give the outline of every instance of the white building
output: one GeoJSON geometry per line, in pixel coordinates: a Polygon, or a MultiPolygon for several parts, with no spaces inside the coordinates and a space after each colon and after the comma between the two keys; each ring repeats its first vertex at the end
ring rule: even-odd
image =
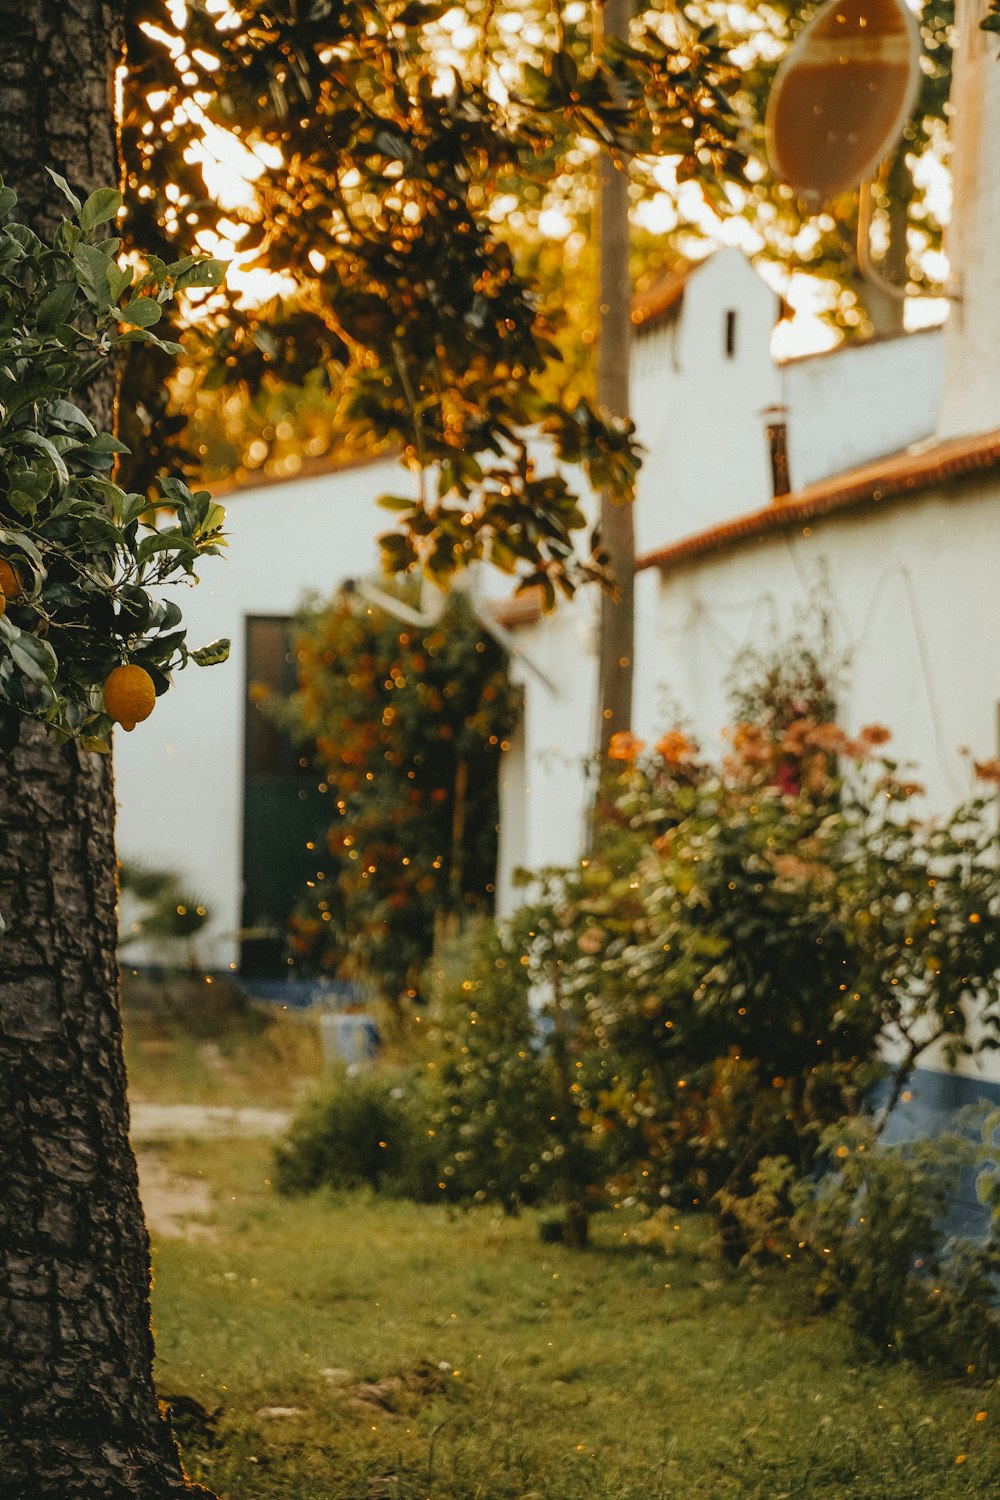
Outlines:
{"type": "MultiPolygon", "coordinates": [[[[760,639],[766,623],[786,625],[822,584],[832,604],[838,645],[854,655],[843,719],[849,728],[877,720],[892,728],[894,753],[917,764],[931,810],[948,810],[970,790],[965,747],[980,759],[997,753],[1000,656],[1000,161],[990,120],[1000,112],[1000,70],[987,37],[966,25],[958,69],[952,264],[960,297],[945,328],[780,364],[769,353],[779,300],[737,251],[722,250],[683,276],[666,278],[637,301],[632,405],[646,453],[636,505],[638,549],[635,730],[651,742],[679,710],[709,748],[727,720],[725,677],[740,647],[760,639]]],[[[289,795],[307,806],[315,778],[281,758],[247,692],[257,674],[277,682],[286,667],[282,628],[309,589],[327,596],[346,578],[374,572],[380,517],[371,500],[407,482],[400,467],[388,462],[239,492],[229,498],[230,560],[210,563],[185,609],[193,642],[229,634],[235,645],[228,668],[186,672],[140,732],[117,740],[122,856],[177,869],[217,913],[204,960],[218,967],[237,962],[236,935],[247,917],[243,879],[266,880],[269,797],[280,789],[286,823],[289,795]]],[[[525,712],[503,768],[498,900],[502,911],[514,904],[513,870],[573,862],[583,850],[588,789],[584,766],[596,743],[596,598],[589,594],[545,619],[530,595],[507,602],[498,615],[516,633],[525,712]]]]}
{"type": "MultiPolygon", "coordinates": [[[[929,812],[947,812],[972,791],[969,760],[997,755],[1000,702],[1000,209],[1000,70],[992,40],[976,29],[982,6],[964,0],[956,61],[953,224],[949,240],[954,300],[946,328],[850,348],[777,367],[767,354],[774,300],[730,251],[721,253],[682,280],[667,281],[638,308],[634,404],[640,436],[650,450],[638,487],[635,732],[652,742],[678,710],[710,749],[728,720],[725,677],[741,647],[761,641],[767,625],[787,628],[821,588],[832,605],[835,642],[853,661],[841,719],[849,729],[876,721],[892,728],[894,754],[917,765],[929,812]]],[[[581,765],[595,744],[596,605],[588,601],[553,624],[523,602],[507,614],[526,650],[560,686],[556,694],[525,678],[525,719],[504,789],[501,891],[511,901],[510,868],[569,862],[583,850],[588,793],[581,765]]],[[[928,1122],[989,1090],[1000,1101],[1000,1068],[969,1061],[958,1075],[924,1069],[912,1103],[928,1122]]]]}
{"type": "MultiPolygon", "coordinates": [[[[315,871],[315,854],[305,849],[317,779],[272,727],[248,691],[255,682],[291,688],[295,676],[287,645],[287,625],[309,593],[328,599],[347,578],[372,576],[380,569],[376,533],[387,528],[389,517],[372,503],[381,492],[400,493],[408,477],[393,459],[337,471],[308,470],[292,482],[260,484],[226,496],[228,545],[224,557],[205,560],[199,585],[181,598],[191,645],[226,636],[233,642],[229,663],[211,668],[188,667],[158,702],[153,716],[131,734],[115,734],[119,857],[151,869],[175,871],[189,890],[212,909],[212,924],[198,943],[199,960],[208,968],[235,968],[240,958],[240,935],[254,919],[254,902],[268,903],[270,881],[289,878],[289,838],[302,861],[290,874],[302,882],[315,871]]],[[[141,950],[129,950],[133,962],[152,958],[141,950]]],[[[127,902],[122,913],[126,933],[131,915],[127,902]]]]}

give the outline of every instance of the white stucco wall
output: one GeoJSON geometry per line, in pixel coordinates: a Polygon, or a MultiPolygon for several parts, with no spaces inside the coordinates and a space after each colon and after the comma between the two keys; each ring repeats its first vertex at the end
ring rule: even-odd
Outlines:
{"type": "Polygon", "coordinates": [[[658,666],[651,679],[652,691],[671,689],[707,748],[718,748],[720,730],[729,718],[724,678],[741,647],[766,644],[771,624],[784,633],[803,610],[829,603],[835,651],[852,653],[842,711],[848,729],[876,720],[892,729],[895,753],[916,763],[932,809],[945,810],[969,790],[969,775],[959,747],[966,746],[979,758],[996,753],[996,707],[1000,697],[1000,596],[995,587],[996,559],[1000,552],[1000,493],[984,479],[963,486],[960,499],[944,488],[886,509],[811,521],[809,529],[772,535],[700,561],[643,585],[653,595],[648,614],[657,644],[658,666]]]}
{"type": "Polygon", "coordinates": [[[782,401],[787,410],[790,479],[793,490],[855,466],[895,453],[933,434],[942,391],[942,330],[932,329],[891,339],[879,340],[789,362],[782,367],[782,401]]]}
{"type": "Polygon", "coordinates": [[[501,832],[497,880],[497,909],[500,916],[508,916],[524,897],[513,887],[513,871],[572,864],[583,854],[588,796],[587,767],[596,737],[597,599],[588,595],[560,608],[554,616],[516,631],[517,646],[532,660],[542,664],[552,686],[542,682],[516,657],[511,671],[524,690],[523,722],[501,767],[501,832]]]}
{"type": "Polygon", "coordinates": [[[770,337],[778,312],[777,299],[739,251],[725,248],[709,258],[688,277],[680,310],[672,321],[635,337],[631,400],[639,439],[646,449],[640,477],[636,513],[637,550],[641,553],[767,503],[771,496],[770,464],[763,410],[781,399],[780,374],[769,353],[770,337]],[[735,348],[731,357],[726,350],[726,313],[736,313],[735,348]]]}
{"type": "Polygon", "coordinates": [[[399,464],[387,461],[226,496],[228,546],[226,559],[205,559],[198,587],[178,592],[192,646],[225,635],[233,640],[228,663],[203,670],[192,665],[177,675],[171,691],[158,700],[153,716],[128,735],[116,729],[114,745],[120,857],[175,871],[214,910],[214,922],[198,946],[203,963],[219,969],[235,962],[241,910],[243,746],[245,706],[245,620],[248,615],[293,615],[309,590],[328,597],[346,578],[378,572],[377,534],[389,528],[391,517],[372,503],[383,492],[405,493],[411,481],[399,464]]]}

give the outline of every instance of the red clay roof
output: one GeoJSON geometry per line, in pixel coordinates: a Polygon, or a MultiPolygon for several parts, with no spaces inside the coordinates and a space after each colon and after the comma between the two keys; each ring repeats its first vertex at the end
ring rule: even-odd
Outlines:
{"type": "Polygon", "coordinates": [[[342,452],[304,459],[297,470],[290,474],[278,474],[257,470],[239,469],[224,477],[212,480],[199,481],[197,487],[205,487],[217,498],[252,491],[371,466],[390,458],[399,458],[399,446],[387,446],[379,451],[351,454],[342,452]]]}
{"type": "Polygon", "coordinates": [[[644,332],[667,321],[679,311],[687,282],[693,271],[703,262],[698,262],[681,270],[666,272],[657,277],[647,288],[634,294],[631,309],[631,320],[636,329],[644,332]]]}
{"type": "Polygon", "coordinates": [[[642,556],[637,561],[637,567],[669,570],[712,552],[731,549],[752,540],[850,509],[866,507],[899,498],[946,480],[1000,467],[1000,429],[983,434],[947,440],[916,453],[902,452],[814,484],[781,498],[771,505],[642,556]]]}

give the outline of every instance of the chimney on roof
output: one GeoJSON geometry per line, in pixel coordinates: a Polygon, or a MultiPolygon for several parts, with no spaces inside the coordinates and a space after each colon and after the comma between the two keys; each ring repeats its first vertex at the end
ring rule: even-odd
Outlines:
{"type": "Polygon", "coordinates": [[[768,442],[773,499],[778,500],[789,493],[791,488],[789,467],[787,433],[788,406],[775,404],[764,408],[761,414],[765,420],[765,433],[768,442]]]}
{"type": "Polygon", "coordinates": [[[937,431],[942,438],[1000,428],[1000,148],[1000,69],[997,36],[979,29],[986,12],[986,0],[957,0],[951,122],[953,195],[952,214],[944,242],[951,266],[951,291],[954,297],[944,333],[944,387],[937,431]]]}

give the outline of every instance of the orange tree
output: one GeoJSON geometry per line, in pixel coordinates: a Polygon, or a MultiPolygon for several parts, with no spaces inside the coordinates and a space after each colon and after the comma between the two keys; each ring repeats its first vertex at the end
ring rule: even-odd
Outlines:
{"type": "Polygon", "coordinates": [[[295,640],[300,688],[278,713],[297,735],[309,743],[335,809],[321,873],[292,920],[291,947],[301,963],[369,980],[389,1000],[415,996],[419,973],[430,954],[436,931],[459,924],[465,915],[492,910],[498,822],[497,779],[499,760],[516,713],[516,694],[508,679],[503,651],[478,624],[464,594],[453,592],[438,622],[425,628],[406,625],[355,591],[342,591],[323,609],[303,618],[295,640]]]}

